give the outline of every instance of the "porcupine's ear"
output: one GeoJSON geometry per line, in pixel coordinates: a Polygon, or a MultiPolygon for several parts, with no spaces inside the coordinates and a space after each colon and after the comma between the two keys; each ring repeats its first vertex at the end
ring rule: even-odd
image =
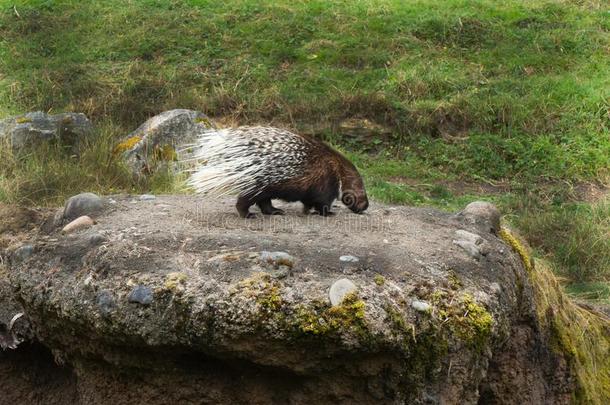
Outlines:
{"type": "Polygon", "coordinates": [[[355,194],[351,191],[347,191],[343,192],[341,198],[342,203],[348,207],[352,207],[356,202],[356,198],[355,194]]]}

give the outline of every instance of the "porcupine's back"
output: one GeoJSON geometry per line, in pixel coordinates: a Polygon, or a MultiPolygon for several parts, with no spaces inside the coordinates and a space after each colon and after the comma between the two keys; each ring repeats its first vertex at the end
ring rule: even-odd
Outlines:
{"type": "Polygon", "coordinates": [[[320,142],[281,129],[268,127],[240,127],[236,128],[224,129],[206,131],[200,135],[188,160],[195,164],[188,182],[197,192],[218,196],[230,194],[238,194],[254,196],[266,187],[295,179],[305,172],[313,151],[320,151],[320,142]]]}

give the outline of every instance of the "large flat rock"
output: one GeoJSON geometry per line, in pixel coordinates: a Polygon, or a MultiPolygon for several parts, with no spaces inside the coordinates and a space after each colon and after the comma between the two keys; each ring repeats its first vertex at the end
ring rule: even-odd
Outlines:
{"type": "Polygon", "coordinates": [[[542,370],[551,363],[561,364],[538,335],[527,274],[518,256],[496,236],[488,223],[434,210],[373,204],[364,216],[337,206],[335,217],[304,216],[298,204],[278,204],[288,215],[239,219],[232,200],[214,201],[192,196],[117,196],[105,198],[104,209],[93,226],[66,234],[49,218],[39,232],[23,243],[33,247],[27,254],[10,247],[3,281],[11,286],[10,303],[19,302],[32,335],[75,371],[80,401],[130,403],[144,399],[152,403],[180,401],[196,403],[477,403],[483,394],[492,400],[516,383],[514,379],[488,381],[495,369],[506,367],[495,360],[510,347],[516,354],[509,357],[527,382],[513,398],[503,398],[499,403],[518,403],[523,397],[561,402],[565,396],[549,383],[562,369],[542,370]],[[328,293],[335,282],[347,278],[357,290],[338,288],[340,305],[332,306],[328,293]],[[521,339],[516,349],[509,345],[517,330],[521,339]]]}

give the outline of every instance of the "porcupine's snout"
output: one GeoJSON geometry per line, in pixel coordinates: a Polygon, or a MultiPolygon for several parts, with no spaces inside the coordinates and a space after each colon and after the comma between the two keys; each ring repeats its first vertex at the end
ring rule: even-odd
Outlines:
{"type": "Polygon", "coordinates": [[[352,191],[347,191],[342,194],[341,200],[345,206],[346,205],[352,212],[360,214],[367,209],[369,205],[368,200],[366,193],[359,193],[352,191]]]}

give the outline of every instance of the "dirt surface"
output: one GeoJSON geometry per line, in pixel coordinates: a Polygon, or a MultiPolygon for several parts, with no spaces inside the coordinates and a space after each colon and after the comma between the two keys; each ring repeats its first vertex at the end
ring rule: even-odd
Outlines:
{"type": "MultiPolygon", "coordinates": [[[[6,248],[0,276],[0,303],[7,308],[0,321],[5,327],[12,312],[25,312],[19,333],[27,338],[18,351],[30,352],[29,345],[38,345],[52,351],[54,361],[44,360],[50,369],[56,360],[67,366],[62,384],[68,393],[76,385],[76,403],[294,403],[518,403],[524,398],[539,398],[548,403],[564,403],[573,387],[566,367],[542,370],[550,364],[561,364],[562,359],[552,352],[536,324],[528,279],[520,259],[492,232],[489,224],[434,210],[372,204],[365,216],[337,206],[335,217],[303,216],[299,204],[278,204],[288,215],[244,220],[236,214],[233,200],[208,201],[195,197],[164,196],[148,200],[133,196],[106,197],[108,207],[91,228],[63,235],[59,221],[54,226],[51,212],[37,219],[46,225],[26,240],[6,248]],[[358,288],[337,306],[330,306],[329,289],[339,279],[347,278],[358,288]],[[520,378],[504,378],[506,369],[514,369],[520,378]],[[519,381],[519,395],[508,395],[519,381]],[[469,246],[464,237],[477,241],[469,246]]],[[[40,403],[15,388],[12,395],[26,403],[40,403]]],[[[3,370],[10,370],[5,357],[0,357],[3,370]]]]}

